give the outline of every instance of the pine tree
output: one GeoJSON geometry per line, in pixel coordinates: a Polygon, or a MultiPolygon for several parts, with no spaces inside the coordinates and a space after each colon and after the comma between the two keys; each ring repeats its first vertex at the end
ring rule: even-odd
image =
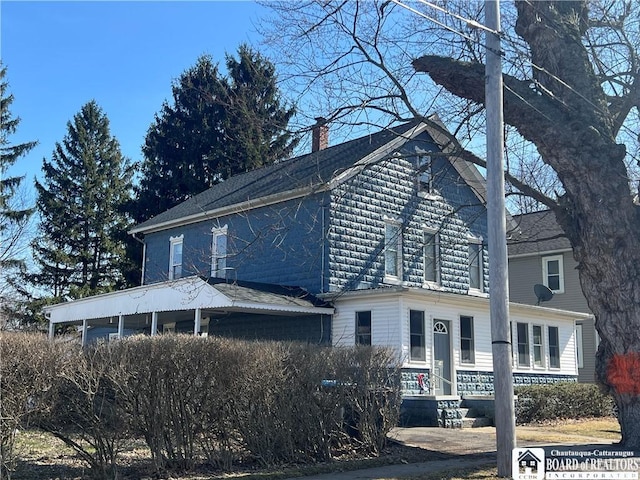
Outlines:
{"type": "Polygon", "coordinates": [[[226,84],[223,155],[223,165],[227,165],[227,170],[223,176],[227,177],[240,172],[252,170],[289,156],[297,142],[290,132],[286,131],[286,126],[296,111],[292,108],[287,109],[283,107],[276,81],[275,66],[261,55],[245,45],[241,45],[238,50],[239,60],[228,54],[226,58],[226,65],[229,77],[226,84]]]}
{"type": "Polygon", "coordinates": [[[13,117],[10,111],[10,107],[14,99],[13,95],[8,93],[8,84],[5,80],[7,68],[0,64],[0,273],[1,277],[0,284],[0,324],[2,323],[1,318],[8,312],[13,310],[14,296],[15,291],[6,280],[14,275],[9,275],[20,269],[24,263],[20,253],[25,242],[25,230],[28,225],[33,209],[26,205],[26,200],[19,195],[24,176],[9,176],[8,171],[18,159],[28,153],[38,143],[34,141],[11,145],[9,137],[15,133],[20,122],[20,117],[13,117]]]}
{"type": "Polygon", "coordinates": [[[110,133],[108,119],[95,101],[88,102],[67,126],[67,133],[62,142],[57,142],[50,161],[43,159],[43,182],[36,182],[38,197],[36,206],[41,218],[39,234],[32,244],[35,261],[40,271],[31,278],[42,287],[48,287],[55,298],[67,297],[77,298],[117,288],[123,284],[122,271],[125,251],[121,233],[128,228],[128,219],[122,207],[130,200],[132,169],[128,161],[122,156],[118,142],[110,133]]]}
{"type": "Polygon", "coordinates": [[[143,149],[144,158],[134,211],[135,220],[141,222],[169,208],[235,174],[256,168],[289,156],[297,142],[286,129],[294,110],[282,104],[276,82],[275,67],[266,59],[245,46],[240,46],[239,61],[227,55],[226,64],[229,76],[222,76],[210,56],[201,56],[195,65],[183,73],[172,88],[173,104],[165,102],[148,131],[143,149]]]}

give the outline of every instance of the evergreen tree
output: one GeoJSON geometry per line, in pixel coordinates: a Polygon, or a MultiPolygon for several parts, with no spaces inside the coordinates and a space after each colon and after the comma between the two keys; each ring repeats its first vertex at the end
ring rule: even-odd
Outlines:
{"type": "Polygon", "coordinates": [[[220,172],[226,178],[237,173],[252,170],[289,156],[297,141],[286,128],[294,112],[293,108],[283,108],[276,82],[275,66],[262,56],[245,45],[241,45],[238,50],[239,60],[228,54],[226,58],[226,65],[229,77],[226,83],[224,130],[225,136],[222,150],[223,162],[222,168],[226,168],[226,172],[220,172]]]}
{"type": "Polygon", "coordinates": [[[259,167],[289,156],[297,141],[286,129],[295,109],[284,106],[277,87],[274,66],[266,59],[246,46],[240,46],[239,61],[227,55],[226,64],[229,75],[223,77],[209,55],[201,56],[195,65],[183,73],[172,88],[173,104],[165,102],[148,131],[143,148],[144,158],[134,211],[135,220],[141,222],[169,208],[235,174],[259,167]]]}
{"type": "Polygon", "coordinates": [[[27,206],[25,199],[20,197],[20,187],[22,186],[23,176],[9,176],[8,171],[18,159],[30,151],[38,143],[34,141],[11,145],[9,137],[15,133],[20,122],[20,117],[13,117],[10,111],[10,107],[14,99],[13,95],[8,94],[8,83],[5,78],[7,68],[0,64],[0,273],[2,280],[0,280],[0,325],[5,314],[14,309],[14,290],[7,281],[12,275],[8,273],[18,271],[24,263],[20,253],[24,244],[25,230],[29,222],[33,209],[27,206]]]}
{"type": "Polygon", "coordinates": [[[77,298],[114,289],[122,285],[125,249],[121,234],[128,228],[128,219],[122,207],[130,200],[132,169],[128,161],[122,156],[118,142],[110,133],[108,119],[95,101],[88,102],[67,126],[67,133],[61,143],[57,142],[50,161],[43,159],[43,183],[36,181],[38,197],[36,206],[40,216],[39,234],[32,244],[34,259],[40,270],[31,279],[41,287],[48,287],[55,298],[67,297],[77,298]]]}

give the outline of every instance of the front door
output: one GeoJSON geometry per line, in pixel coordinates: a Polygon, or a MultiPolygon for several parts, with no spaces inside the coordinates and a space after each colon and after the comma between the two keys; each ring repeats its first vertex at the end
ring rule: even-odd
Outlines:
{"type": "Polygon", "coordinates": [[[446,320],[440,320],[434,319],[433,326],[434,362],[434,370],[433,380],[435,387],[435,395],[451,395],[452,391],[451,384],[451,355],[450,332],[450,321],[446,320]]]}

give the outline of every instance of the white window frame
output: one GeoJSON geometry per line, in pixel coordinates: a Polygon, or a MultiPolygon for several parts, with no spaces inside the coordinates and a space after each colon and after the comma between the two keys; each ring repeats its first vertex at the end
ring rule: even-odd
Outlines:
{"type": "Polygon", "coordinates": [[[563,254],[558,254],[560,255],[555,255],[542,257],[542,268],[543,284],[549,288],[555,294],[562,294],[565,290],[564,277],[563,254]],[[555,262],[553,261],[558,261],[558,265],[559,289],[552,289],[549,285],[549,270],[548,266],[550,262],[555,262]]]}
{"type": "Polygon", "coordinates": [[[227,238],[228,232],[228,225],[224,225],[223,227],[216,227],[212,228],[211,261],[211,277],[216,278],[224,278],[226,266],[226,260],[228,257],[228,242],[227,238]],[[224,251],[222,255],[217,251],[218,243],[218,239],[223,237],[225,239],[224,244],[224,251]]]}
{"type": "Polygon", "coordinates": [[[484,258],[483,241],[482,237],[468,237],[468,246],[467,250],[468,254],[468,264],[469,286],[469,292],[477,292],[484,293],[484,258]],[[471,266],[472,268],[470,252],[471,245],[476,245],[478,248],[477,263],[479,286],[477,287],[471,287],[471,266]]]}
{"type": "Polygon", "coordinates": [[[410,338],[409,345],[409,356],[410,362],[415,363],[426,363],[426,346],[427,339],[426,330],[426,316],[424,311],[420,310],[410,309],[409,312],[409,334],[410,338]],[[421,314],[421,320],[422,332],[418,333],[414,332],[411,328],[412,325],[411,320],[411,316],[413,312],[421,314]],[[413,348],[412,339],[415,337],[421,337],[421,356],[419,357],[413,355],[413,348]]]}
{"type": "Polygon", "coordinates": [[[533,368],[545,368],[546,364],[546,353],[545,342],[546,338],[545,331],[545,326],[541,324],[532,324],[531,341],[531,352],[533,356],[533,368]],[[535,331],[536,327],[540,329],[540,342],[538,345],[535,341],[535,331]],[[536,347],[540,348],[540,360],[539,364],[536,363],[536,347]]]}
{"type": "Polygon", "coordinates": [[[176,237],[170,237],[169,271],[168,270],[169,279],[172,280],[177,279],[182,277],[183,266],[184,244],[184,234],[176,237]],[[176,263],[175,257],[175,249],[179,244],[181,249],[180,259],[180,263],[176,263]],[[178,266],[180,267],[180,275],[176,276],[175,273],[178,266]]]}
{"type": "Polygon", "coordinates": [[[575,324],[576,350],[576,356],[578,368],[584,368],[584,354],[583,331],[583,324],[575,324]]]}
{"type": "Polygon", "coordinates": [[[550,369],[557,370],[561,369],[562,359],[562,354],[560,340],[560,328],[555,325],[548,325],[546,329],[547,331],[548,342],[549,360],[548,364],[550,369]],[[557,336],[556,334],[558,344],[556,345],[557,349],[557,359],[558,363],[556,366],[552,365],[551,354],[551,346],[550,342],[551,338],[550,331],[552,328],[556,330],[557,336]]]}
{"type": "Polygon", "coordinates": [[[402,230],[402,223],[399,221],[386,218],[384,220],[384,249],[383,253],[384,265],[384,283],[400,284],[403,277],[403,253],[402,230]],[[390,246],[388,239],[388,228],[393,228],[397,230],[397,234],[394,243],[390,246]],[[394,268],[395,274],[388,273],[389,261],[395,262],[394,268]]]}
{"type": "Polygon", "coordinates": [[[362,310],[355,312],[355,345],[373,345],[373,317],[372,310],[362,310]],[[360,329],[360,314],[368,314],[369,320],[369,331],[362,333],[360,329]],[[369,341],[367,342],[360,342],[361,337],[368,337],[369,341]]]}
{"type": "Polygon", "coordinates": [[[460,363],[466,365],[475,365],[475,324],[474,317],[471,315],[459,315],[460,339],[460,363]],[[470,320],[471,332],[471,337],[462,337],[462,319],[466,318],[470,320]],[[463,338],[470,341],[470,360],[463,359],[463,349],[462,344],[463,338]]]}
{"type": "Polygon", "coordinates": [[[423,229],[423,281],[425,285],[439,287],[441,283],[441,265],[440,242],[440,236],[437,231],[428,229],[423,229]],[[434,266],[435,270],[434,275],[435,279],[431,280],[427,279],[427,245],[428,247],[427,238],[428,236],[433,237],[434,243],[434,266]]]}
{"type": "Polygon", "coordinates": [[[434,187],[433,160],[432,156],[424,152],[422,152],[417,154],[416,159],[417,180],[418,190],[418,195],[424,198],[433,199],[437,197],[437,194],[434,187]]]}
{"type": "Polygon", "coordinates": [[[531,368],[531,341],[529,329],[529,324],[525,322],[516,322],[516,345],[516,365],[520,368],[531,368]],[[524,345],[526,348],[526,353],[527,363],[521,363],[520,358],[520,345],[524,345]],[[525,342],[521,342],[520,335],[520,329],[518,328],[521,324],[525,326],[524,332],[526,333],[526,337],[525,342]]]}

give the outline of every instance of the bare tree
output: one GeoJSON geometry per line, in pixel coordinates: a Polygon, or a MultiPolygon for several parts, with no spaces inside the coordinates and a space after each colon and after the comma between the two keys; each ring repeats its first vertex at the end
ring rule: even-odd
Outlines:
{"type": "MultiPolygon", "coordinates": [[[[541,204],[552,210],[571,244],[578,264],[581,284],[601,338],[597,368],[599,381],[615,395],[625,447],[640,448],[640,209],[634,196],[639,176],[637,127],[640,102],[640,4],[610,0],[595,1],[520,1],[503,6],[503,47],[505,92],[504,117],[509,127],[506,177],[512,193],[526,198],[525,210],[541,204]]],[[[483,167],[483,144],[485,79],[483,34],[477,19],[482,19],[481,2],[450,1],[435,10],[429,2],[408,5],[399,1],[353,2],[345,1],[267,3],[275,14],[265,34],[271,45],[288,53],[280,56],[289,70],[290,89],[315,102],[298,100],[299,108],[329,117],[332,122],[352,129],[364,124],[388,125],[396,121],[424,117],[436,110],[454,134],[445,133],[460,156],[483,167]]]]}

